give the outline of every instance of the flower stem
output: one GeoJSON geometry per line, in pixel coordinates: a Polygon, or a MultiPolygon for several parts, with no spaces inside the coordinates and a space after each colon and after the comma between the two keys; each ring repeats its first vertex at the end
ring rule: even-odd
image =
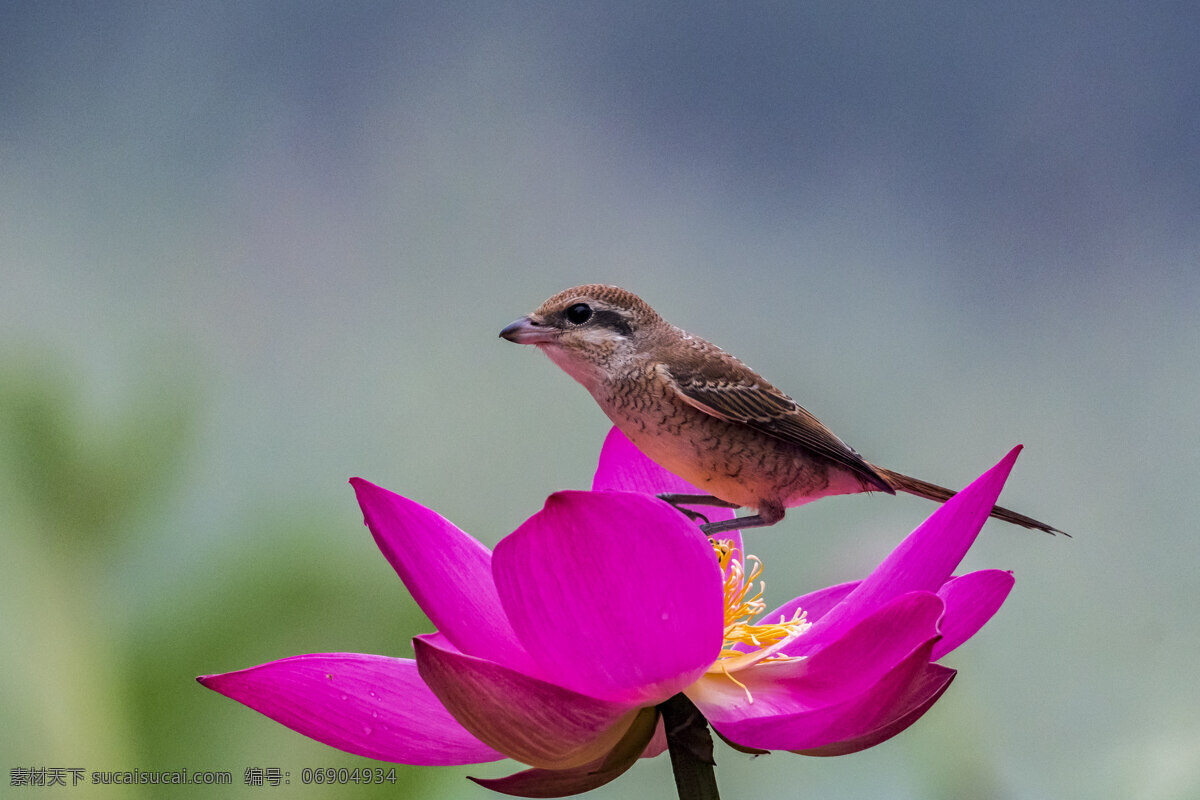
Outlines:
{"type": "Polygon", "coordinates": [[[715,776],[712,738],[708,730],[708,722],[697,708],[684,694],[680,693],[660,704],[675,779],[680,800],[720,800],[715,776]]]}

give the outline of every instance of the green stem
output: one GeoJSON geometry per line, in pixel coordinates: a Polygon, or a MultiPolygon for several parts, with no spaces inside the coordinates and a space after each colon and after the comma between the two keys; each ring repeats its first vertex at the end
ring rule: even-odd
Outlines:
{"type": "Polygon", "coordinates": [[[680,693],[660,704],[675,779],[680,800],[720,800],[715,776],[712,738],[709,732],[707,721],[697,708],[684,694],[680,693]]]}

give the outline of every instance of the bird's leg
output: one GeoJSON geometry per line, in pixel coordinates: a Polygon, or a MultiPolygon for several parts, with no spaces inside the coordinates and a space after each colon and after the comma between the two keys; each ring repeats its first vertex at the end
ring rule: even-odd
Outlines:
{"type": "Polygon", "coordinates": [[[763,503],[758,508],[759,513],[754,515],[713,522],[706,522],[700,526],[701,531],[708,537],[735,530],[744,530],[750,528],[771,526],[780,521],[784,516],[785,510],[781,504],[763,503]]]}
{"type": "Polygon", "coordinates": [[[707,517],[702,513],[683,507],[685,505],[703,505],[727,508],[738,508],[737,504],[722,500],[714,496],[705,494],[669,493],[662,493],[655,496],[673,506],[692,521],[702,520],[706,524],[710,524],[707,517]]]}

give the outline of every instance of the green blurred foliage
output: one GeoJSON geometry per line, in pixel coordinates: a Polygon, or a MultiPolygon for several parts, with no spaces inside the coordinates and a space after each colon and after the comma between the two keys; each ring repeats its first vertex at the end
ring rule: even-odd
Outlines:
{"type": "Polygon", "coordinates": [[[0,455],[6,484],[14,490],[12,501],[20,504],[58,537],[57,542],[68,548],[110,547],[131,529],[128,523],[170,489],[194,430],[196,390],[189,383],[190,376],[175,375],[172,380],[155,386],[148,381],[127,399],[127,404],[99,419],[88,415],[79,387],[72,384],[67,372],[50,357],[33,358],[28,355],[0,363],[0,455]]]}
{"type": "MultiPolygon", "coordinates": [[[[285,513],[266,507],[231,536],[213,538],[226,544],[215,552],[176,547],[180,554],[197,553],[180,581],[144,576],[151,589],[121,585],[130,578],[122,563],[154,563],[139,552],[175,535],[165,514],[187,458],[200,411],[192,375],[159,375],[128,385],[128,404],[108,414],[89,415],[81,396],[85,391],[54,358],[6,360],[0,368],[0,461],[5,555],[0,575],[0,667],[7,678],[0,686],[5,722],[0,731],[5,766],[81,766],[88,770],[232,770],[233,792],[262,793],[241,783],[246,767],[278,767],[291,774],[288,796],[333,797],[413,796],[446,775],[396,764],[397,783],[372,786],[299,786],[302,768],[386,766],[315,743],[199,686],[195,675],[238,668],[301,652],[351,650],[405,655],[409,637],[429,626],[381,558],[372,561],[372,581],[361,578],[366,547],[345,547],[345,541],[370,542],[358,519],[338,520],[325,511],[292,507],[285,513]],[[141,530],[155,530],[156,536],[131,536],[141,530]]],[[[87,796],[195,796],[196,787],[87,787],[87,796]]]]}

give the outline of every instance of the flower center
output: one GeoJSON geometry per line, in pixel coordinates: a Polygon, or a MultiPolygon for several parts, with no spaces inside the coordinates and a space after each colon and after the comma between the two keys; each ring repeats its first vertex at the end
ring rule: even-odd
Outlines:
{"type": "Polygon", "coordinates": [[[743,557],[730,540],[714,540],[712,544],[724,576],[724,631],[722,648],[716,661],[708,670],[709,673],[723,673],[745,690],[749,703],[754,701],[745,685],[733,677],[733,673],[758,663],[791,660],[795,658],[778,652],[787,644],[811,627],[803,610],[797,609],[789,619],[781,615],[780,620],[752,622],[753,618],[763,613],[766,608],[764,600],[765,582],[761,579],[763,568],[761,560],[752,555],[743,557]]]}

